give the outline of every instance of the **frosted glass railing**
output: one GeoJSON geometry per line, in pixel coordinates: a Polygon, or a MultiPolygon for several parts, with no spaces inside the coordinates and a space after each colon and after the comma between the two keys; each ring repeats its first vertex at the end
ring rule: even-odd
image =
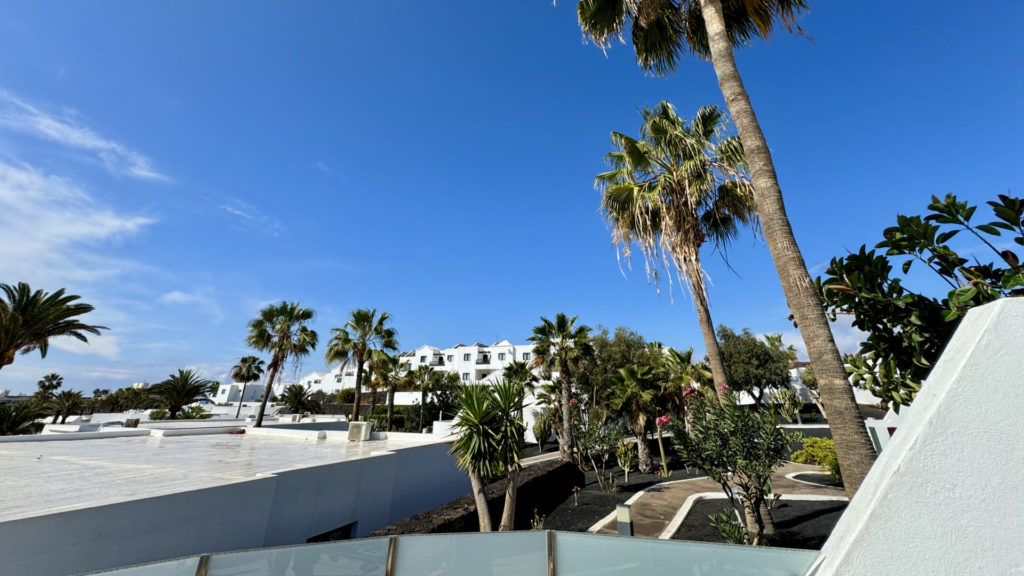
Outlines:
{"type": "Polygon", "coordinates": [[[811,551],[662,540],[573,533],[557,533],[556,570],[558,576],[596,576],[600,575],[633,576],[683,575],[694,576],[758,575],[763,576],[799,576],[804,575],[818,555],[811,551]]]}
{"type": "Polygon", "coordinates": [[[213,554],[103,572],[93,576],[431,576],[437,575],[496,576],[653,576],[663,575],[712,576],[803,576],[819,554],[813,551],[767,548],[544,531],[521,531],[504,533],[432,534],[351,540],[328,543],[213,554]]]}
{"type": "Polygon", "coordinates": [[[366,539],[342,541],[321,544],[216,554],[211,556],[206,572],[207,576],[298,576],[311,575],[385,576],[389,546],[388,538],[366,539]]]}
{"type": "Polygon", "coordinates": [[[156,563],[116,569],[115,570],[99,573],[103,576],[195,576],[200,561],[199,557],[186,558],[156,563]]]}
{"type": "Polygon", "coordinates": [[[489,576],[544,576],[547,572],[547,537],[545,532],[537,531],[503,532],[497,537],[493,534],[439,534],[402,536],[397,539],[394,574],[405,576],[458,575],[489,576]]]}

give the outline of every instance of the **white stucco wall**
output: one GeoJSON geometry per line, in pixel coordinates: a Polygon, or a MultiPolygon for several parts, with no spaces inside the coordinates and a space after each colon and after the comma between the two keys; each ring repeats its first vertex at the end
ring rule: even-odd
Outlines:
{"type": "Polygon", "coordinates": [[[818,565],[810,573],[818,576],[849,575],[887,575],[918,576],[984,574],[999,575],[1024,574],[1024,559],[1020,541],[1024,526],[1024,348],[1024,297],[997,301],[969,311],[911,407],[904,409],[901,425],[879,457],[822,550],[818,565]]]}
{"type": "Polygon", "coordinates": [[[252,480],[103,506],[92,507],[0,523],[0,573],[13,575],[60,576],[204,553],[303,543],[310,537],[358,521],[354,536],[363,536],[376,529],[470,492],[467,477],[454,466],[454,457],[447,455],[447,444],[427,444],[327,465],[285,471],[252,480]]]}

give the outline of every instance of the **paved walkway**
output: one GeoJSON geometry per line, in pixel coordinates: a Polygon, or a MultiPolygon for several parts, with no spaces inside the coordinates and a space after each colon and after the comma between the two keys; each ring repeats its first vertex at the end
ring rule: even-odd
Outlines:
{"type": "MultiPolygon", "coordinates": [[[[635,536],[666,539],[672,537],[685,517],[693,503],[703,496],[724,497],[721,486],[706,477],[684,480],[662,482],[636,494],[630,500],[635,536]]],[[[782,501],[788,496],[800,496],[806,499],[845,499],[844,491],[838,488],[798,481],[787,477],[796,473],[807,472],[821,473],[822,469],[816,466],[789,462],[778,469],[772,478],[773,491],[782,495],[782,501]]],[[[615,510],[589,530],[604,534],[616,534],[615,510]]]]}

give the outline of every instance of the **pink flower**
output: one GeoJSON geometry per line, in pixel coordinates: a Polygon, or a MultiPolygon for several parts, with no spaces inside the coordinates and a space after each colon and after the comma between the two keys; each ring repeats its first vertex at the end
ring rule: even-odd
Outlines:
{"type": "Polygon", "coordinates": [[[569,404],[570,408],[572,406],[574,406],[577,404],[577,401],[574,397],[573,399],[570,399],[569,404]]]}
{"type": "Polygon", "coordinates": [[[688,387],[683,391],[684,396],[691,396],[696,394],[698,392],[692,387],[688,387]]]}
{"type": "Polygon", "coordinates": [[[717,389],[719,390],[717,391],[725,391],[729,390],[729,386],[727,385],[723,385],[717,389]]]}
{"type": "Polygon", "coordinates": [[[656,425],[660,428],[664,426],[668,425],[671,419],[667,414],[656,419],[656,425]]]}

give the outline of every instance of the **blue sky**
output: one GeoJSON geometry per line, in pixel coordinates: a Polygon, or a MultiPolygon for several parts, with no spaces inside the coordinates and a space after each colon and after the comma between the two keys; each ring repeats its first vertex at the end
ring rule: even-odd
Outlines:
{"type": "MultiPolygon", "coordinates": [[[[710,64],[690,58],[668,79],[641,74],[628,46],[614,45],[606,54],[581,39],[572,2],[312,2],[307,3],[79,2],[10,1],[0,22],[0,282],[29,281],[35,289],[67,288],[98,308],[88,319],[112,329],[86,346],[58,339],[48,357],[22,356],[0,373],[0,388],[29,392],[43,374],[57,370],[71,388],[90,390],[160,380],[177,368],[192,367],[217,380],[244,354],[245,323],[267,302],[292,299],[315,309],[322,341],[356,307],[375,307],[393,314],[403,348],[506,339],[523,343],[540,316],[565,311],[592,325],[627,325],[670,346],[703,348],[692,305],[678,290],[674,302],[648,285],[641,267],[621,275],[591,180],[603,167],[611,129],[636,134],[639,107],[667,99],[685,116],[704,104],[724,104],[710,64]]],[[[931,194],[954,193],[976,203],[1023,188],[1020,139],[1024,126],[1024,51],[1019,36],[1024,4],[991,0],[972,5],[950,2],[815,2],[800,24],[814,40],[782,34],[739,53],[739,65],[774,154],[793,226],[812,273],[844,250],[875,242],[898,213],[920,213],[931,194]]],[[[714,321],[759,332],[784,332],[797,343],[767,249],[748,234],[732,245],[732,271],[708,257],[714,321]]],[[[836,326],[837,337],[847,351],[858,341],[848,325],[836,326]]],[[[322,369],[322,345],[299,369],[322,369]]]]}

